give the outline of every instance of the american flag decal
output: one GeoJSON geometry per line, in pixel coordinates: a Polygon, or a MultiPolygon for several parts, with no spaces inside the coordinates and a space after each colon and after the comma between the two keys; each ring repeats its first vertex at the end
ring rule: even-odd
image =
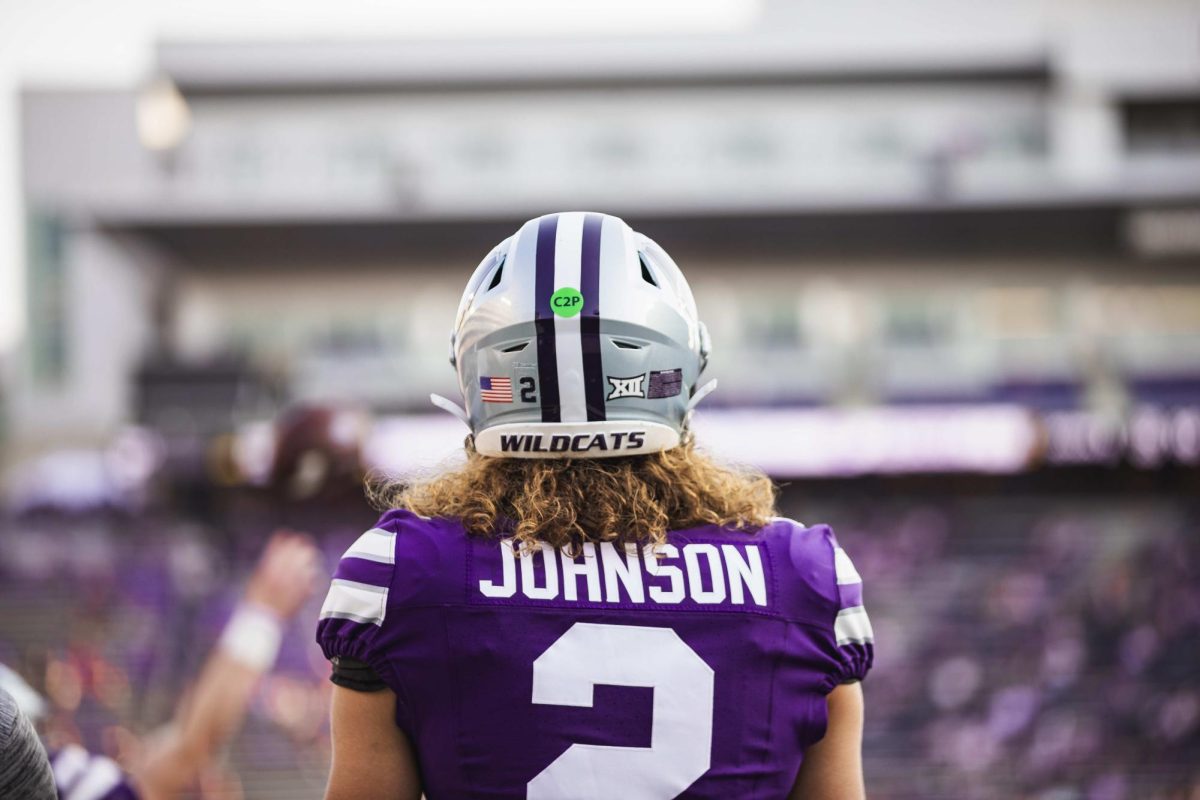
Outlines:
{"type": "Polygon", "coordinates": [[[498,377],[480,376],[481,399],[485,402],[508,403],[513,402],[512,385],[511,379],[506,377],[498,377]]]}

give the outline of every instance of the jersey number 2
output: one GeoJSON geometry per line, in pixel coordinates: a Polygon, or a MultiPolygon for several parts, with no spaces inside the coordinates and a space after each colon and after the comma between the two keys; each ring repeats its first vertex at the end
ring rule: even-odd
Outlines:
{"type": "Polygon", "coordinates": [[[668,800],[681,793],[710,768],[713,720],[714,676],[712,668],[670,628],[576,623],[533,662],[533,703],[592,708],[595,684],[653,688],[653,712],[650,748],[573,744],[527,785],[528,800],[594,800],[598,798],[626,797],[641,800],[668,800]]]}

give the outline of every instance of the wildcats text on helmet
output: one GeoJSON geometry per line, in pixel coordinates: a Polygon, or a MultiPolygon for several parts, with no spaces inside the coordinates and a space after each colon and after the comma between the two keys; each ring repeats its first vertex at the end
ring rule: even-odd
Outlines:
{"type": "Polygon", "coordinates": [[[645,446],[646,431],[642,430],[601,433],[583,433],[572,435],[516,434],[500,436],[501,452],[574,453],[582,453],[592,451],[604,451],[637,450],[645,446]]]}

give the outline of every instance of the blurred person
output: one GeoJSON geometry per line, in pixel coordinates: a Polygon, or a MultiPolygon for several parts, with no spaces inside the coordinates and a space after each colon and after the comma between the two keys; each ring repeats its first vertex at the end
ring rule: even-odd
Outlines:
{"type": "Polygon", "coordinates": [[[126,773],[110,758],[91,754],[76,744],[51,753],[54,780],[61,796],[69,800],[165,800],[180,796],[208,772],[223,746],[238,732],[260,678],[272,669],[282,640],[284,623],[295,615],[316,589],[318,554],[316,546],[304,535],[281,531],[270,539],[238,605],[190,691],[182,699],[171,722],[149,735],[126,773]]]}
{"type": "Polygon", "coordinates": [[[275,437],[276,444],[269,477],[269,485],[273,493],[285,504],[290,505],[316,500],[326,503],[336,503],[349,497],[360,498],[363,474],[362,459],[362,444],[370,425],[369,417],[365,411],[356,408],[313,405],[300,405],[283,414],[276,424],[275,437]]]}
{"type": "Polygon", "coordinates": [[[57,797],[54,778],[46,753],[28,717],[24,714],[11,694],[0,687],[0,798],[21,798],[25,800],[53,800],[57,797]]]}
{"type": "Polygon", "coordinates": [[[774,488],[764,474],[722,468],[695,449],[688,423],[691,411],[716,383],[699,384],[710,346],[686,280],[663,249],[613,216],[563,212],[534,219],[488,254],[467,284],[452,334],[452,358],[467,407],[434,397],[470,428],[465,467],[415,484],[376,492],[387,513],[349,548],[336,569],[316,635],[333,666],[332,761],[328,800],[491,797],[550,798],[863,798],[861,681],[873,661],[873,636],[862,602],[861,580],[830,529],[776,517],[774,488]]]}

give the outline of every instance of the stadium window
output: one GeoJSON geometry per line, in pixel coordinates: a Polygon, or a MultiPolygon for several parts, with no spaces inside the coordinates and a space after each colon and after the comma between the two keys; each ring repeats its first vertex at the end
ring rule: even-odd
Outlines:
{"type": "Polygon", "coordinates": [[[782,302],[760,298],[760,301],[747,306],[743,312],[742,319],[745,343],[750,349],[762,351],[780,351],[801,349],[804,345],[804,338],[800,319],[796,303],[789,299],[782,302]]]}
{"type": "Polygon", "coordinates": [[[34,212],[29,215],[27,226],[29,332],[28,336],[31,372],[35,382],[42,387],[59,386],[66,376],[68,361],[67,265],[65,252],[67,233],[63,221],[56,216],[34,212]]]}
{"type": "Polygon", "coordinates": [[[586,145],[588,154],[592,160],[604,166],[627,166],[636,161],[641,155],[640,143],[632,137],[616,131],[608,131],[598,136],[586,145]]]}
{"type": "Polygon", "coordinates": [[[722,143],[722,150],[732,162],[743,165],[761,165],[775,163],[779,158],[779,150],[776,141],[766,132],[758,128],[747,128],[730,133],[722,143]]]}
{"type": "Polygon", "coordinates": [[[512,152],[508,142],[493,131],[481,131],[461,141],[455,147],[455,154],[462,165],[470,169],[494,169],[504,166],[507,161],[511,160],[512,152]]]}
{"type": "Polygon", "coordinates": [[[908,347],[931,347],[945,344],[952,340],[954,334],[953,321],[950,315],[943,310],[923,301],[912,299],[894,299],[887,305],[884,330],[885,339],[891,346],[908,347]]]}
{"type": "Polygon", "coordinates": [[[1200,153],[1200,97],[1181,98],[1149,98],[1126,101],[1122,106],[1122,124],[1128,153],[1133,154],[1200,153]]]}

